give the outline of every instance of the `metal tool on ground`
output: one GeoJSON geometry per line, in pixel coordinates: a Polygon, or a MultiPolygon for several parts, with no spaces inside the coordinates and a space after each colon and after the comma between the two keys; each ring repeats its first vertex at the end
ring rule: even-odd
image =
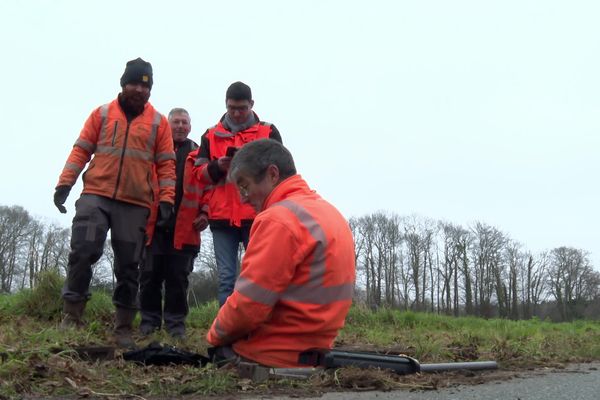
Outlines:
{"type": "Polygon", "coordinates": [[[313,366],[313,367],[336,368],[351,366],[361,368],[367,368],[372,367],[391,370],[399,374],[412,374],[422,372],[441,372],[455,370],[489,370],[498,368],[497,362],[493,361],[460,362],[452,363],[421,364],[414,358],[404,355],[398,355],[382,354],[371,352],[354,352],[331,349],[311,349],[299,354],[299,364],[313,366]]]}
{"type": "Polygon", "coordinates": [[[248,362],[240,362],[237,366],[237,370],[240,377],[249,379],[255,382],[261,382],[271,378],[305,379],[326,369],[331,369],[347,367],[387,369],[401,375],[420,373],[429,373],[462,370],[489,370],[498,368],[497,362],[493,361],[460,362],[448,363],[421,364],[414,358],[404,355],[381,354],[372,352],[354,352],[332,349],[311,349],[299,354],[299,364],[307,365],[311,367],[287,368],[273,368],[262,366],[256,363],[248,362]]]}
{"type": "Polygon", "coordinates": [[[237,366],[238,375],[242,378],[250,379],[254,382],[262,382],[270,378],[285,379],[307,379],[311,376],[324,370],[321,368],[308,367],[292,368],[273,368],[262,366],[256,363],[250,362],[240,362],[237,366]]]}

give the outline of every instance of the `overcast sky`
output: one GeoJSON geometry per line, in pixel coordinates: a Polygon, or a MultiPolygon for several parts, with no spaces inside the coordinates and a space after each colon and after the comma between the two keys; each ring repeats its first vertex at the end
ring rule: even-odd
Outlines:
{"type": "Polygon", "coordinates": [[[240,79],[252,87],[257,115],[279,127],[285,144],[294,155],[298,169],[312,187],[338,207],[346,217],[359,216],[382,210],[404,215],[416,214],[468,226],[477,220],[493,225],[534,252],[565,245],[588,250],[596,267],[600,267],[600,81],[600,1],[448,1],[354,1],[350,0],[290,1],[119,1],[1,0],[0,5],[0,89],[2,194],[0,205],[20,205],[33,214],[69,227],[81,186],[80,181],[67,201],[68,215],[60,215],[52,203],[52,193],[69,152],[91,110],[116,98],[126,61],[140,56],[153,64],[155,81],[150,100],[163,114],[177,106],[190,110],[195,141],[224,114],[224,93],[229,84],[240,79]]]}

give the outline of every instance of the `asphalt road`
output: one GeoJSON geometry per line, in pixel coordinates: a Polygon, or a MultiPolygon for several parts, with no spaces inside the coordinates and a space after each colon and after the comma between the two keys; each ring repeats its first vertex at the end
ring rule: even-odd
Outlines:
{"type": "MultiPolygon", "coordinates": [[[[600,400],[600,362],[592,364],[579,364],[569,365],[565,370],[553,371],[532,371],[509,380],[492,382],[473,386],[461,386],[431,391],[412,392],[408,391],[374,392],[357,392],[327,393],[317,398],[321,400],[389,400],[393,399],[410,400],[561,400],[600,400]]],[[[264,396],[253,399],[296,400],[310,398],[264,396]]]]}

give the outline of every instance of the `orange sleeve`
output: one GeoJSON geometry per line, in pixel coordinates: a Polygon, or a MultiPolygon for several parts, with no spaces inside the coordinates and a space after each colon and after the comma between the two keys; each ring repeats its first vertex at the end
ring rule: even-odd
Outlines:
{"type": "Polygon", "coordinates": [[[286,290],[295,274],[296,267],[303,258],[300,252],[298,236],[289,225],[289,221],[285,224],[281,222],[259,217],[253,223],[248,249],[244,256],[241,273],[238,279],[233,293],[219,311],[207,335],[208,342],[215,346],[231,343],[253,331],[262,323],[270,319],[272,310],[282,293],[286,290]]]}
{"type": "Polygon", "coordinates": [[[101,127],[100,108],[96,108],[90,115],[86,121],[68,157],[58,182],[57,186],[65,185],[68,186],[73,186],[81,172],[90,160],[96,149],[97,144],[101,127]]]}

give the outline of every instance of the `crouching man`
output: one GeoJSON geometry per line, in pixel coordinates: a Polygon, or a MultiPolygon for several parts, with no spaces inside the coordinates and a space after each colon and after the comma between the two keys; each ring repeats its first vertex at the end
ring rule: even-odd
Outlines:
{"type": "Polygon", "coordinates": [[[353,238],[347,222],[337,209],[314,192],[296,171],[292,156],[282,144],[270,139],[262,139],[247,144],[237,152],[230,165],[229,180],[235,184],[243,202],[252,204],[258,214],[252,225],[248,247],[242,262],[241,271],[233,293],[220,310],[207,335],[208,342],[217,348],[216,357],[239,357],[272,367],[297,367],[299,353],[310,348],[331,348],[351,306],[355,277],[355,258],[353,238]]]}

